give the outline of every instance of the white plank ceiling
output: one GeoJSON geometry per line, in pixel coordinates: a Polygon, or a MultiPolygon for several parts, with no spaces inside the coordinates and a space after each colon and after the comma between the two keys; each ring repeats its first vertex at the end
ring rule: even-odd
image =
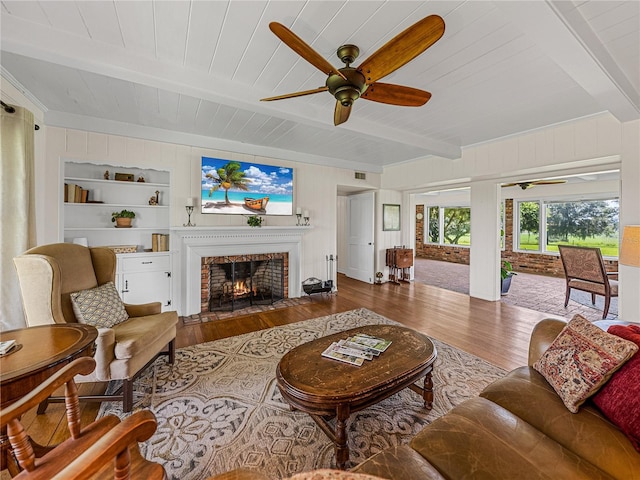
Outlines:
{"type": "Polygon", "coordinates": [[[377,172],[387,165],[432,155],[458,159],[462,147],[607,111],[623,122],[640,116],[640,1],[617,1],[288,1],[1,1],[1,74],[44,108],[46,124],[120,134],[377,172]],[[334,98],[327,92],[274,102],[259,102],[260,98],[322,87],[326,76],[289,49],[267,28],[270,21],[282,22],[336,67],[342,66],[334,51],[342,44],[358,44],[361,54],[354,67],[402,30],[431,13],[444,17],[446,33],[433,47],[382,81],[428,90],[434,96],[425,106],[418,108],[391,106],[363,100],[356,101],[349,122],[333,127],[334,98]]]}

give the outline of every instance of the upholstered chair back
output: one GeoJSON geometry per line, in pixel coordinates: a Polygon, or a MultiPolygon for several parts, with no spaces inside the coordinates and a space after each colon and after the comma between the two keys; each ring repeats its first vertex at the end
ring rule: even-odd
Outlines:
{"type": "Polygon", "coordinates": [[[564,246],[560,245],[559,250],[567,278],[574,278],[591,282],[603,284],[607,282],[607,277],[606,270],[600,249],[589,247],[564,246]]]}
{"type": "Polygon", "coordinates": [[[31,326],[52,323],[77,322],[70,299],[70,293],[92,288],[110,281],[115,281],[116,257],[111,249],[100,247],[88,248],[81,245],[66,243],[58,243],[36,247],[13,259],[19,279],[27,325],[31,326]]]}

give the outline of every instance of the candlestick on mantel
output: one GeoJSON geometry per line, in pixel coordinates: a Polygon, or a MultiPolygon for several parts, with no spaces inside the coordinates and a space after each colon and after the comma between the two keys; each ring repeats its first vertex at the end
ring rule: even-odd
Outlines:
{"type": "Polygon", "coordinates": [[[192,197],[187,197],[186,200],[186,206],[185,206],[188,216],[188,221],[185,225],[184,223],[183,226],[195,227],[196,225],[195,223],[191,223],[191,215],[193,211],[194,207],[195,199],[192,197]]]}

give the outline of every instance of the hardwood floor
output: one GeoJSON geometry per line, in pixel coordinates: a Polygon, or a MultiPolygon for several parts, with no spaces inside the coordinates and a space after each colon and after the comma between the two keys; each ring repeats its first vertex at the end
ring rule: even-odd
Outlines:
{"type": "MultiPolygon", "coordinates": [[[[180,324],[177,336],[177,348],[254,331],[363,307],[480,357],[502,368],[509,370],[526,364],[529,336],[535,324],[550,315],[498,302],[490,302],[472,298],[466,295],[418,283],[371,285],[338,275],[338,293],[334,295],[314,296],[311,302],[284,309],[198,324],[184,325],[180,324]]],[[[58,443],[68,436],[63,404],[51,404],[45,415],[36,415],[34,410],[23,418],[28,431],[35,440],[45,445],[58,443]]],[[[84,426],[94,420],[99,408],[99,403],[82,403],[82,421],[84,426]]],[[[81,393],[92,393],[99,390],[102,386],[81,384],[81,393]]]]}

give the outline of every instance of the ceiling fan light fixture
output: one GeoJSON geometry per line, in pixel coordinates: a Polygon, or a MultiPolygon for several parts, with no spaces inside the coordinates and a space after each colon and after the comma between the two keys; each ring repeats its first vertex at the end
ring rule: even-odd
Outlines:
{"type": "Polygon", "coordinates": [[[360,96],[360,90],[355,87],[347,85],[336,90],[334,94],[335,97],[343,106],[348,107],[352,105],[360,96]]]}

